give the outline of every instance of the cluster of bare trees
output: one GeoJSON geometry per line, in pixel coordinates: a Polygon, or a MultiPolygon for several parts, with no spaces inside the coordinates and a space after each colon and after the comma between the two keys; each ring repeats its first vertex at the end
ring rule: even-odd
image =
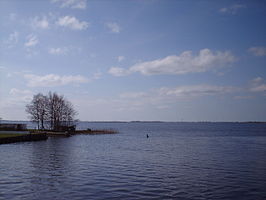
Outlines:
{"type": "Polygon", "coordinates": [[[73,105],[62,95],[59,95],[56,93],[49,92],[48,95],[44,95],[41,93],[34,95],[32,101],[28,104],[26,106],[26,111],[29,115],[30,119],[38,124],[38,129],[47,129],[58,130],[60,126],[68,126],[73,125],[74,119],[74,118],[77,113],[74,109],[73,105]]]}

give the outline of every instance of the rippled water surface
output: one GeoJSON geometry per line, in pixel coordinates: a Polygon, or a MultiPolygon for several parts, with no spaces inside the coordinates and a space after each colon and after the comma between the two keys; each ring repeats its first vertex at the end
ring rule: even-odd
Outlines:
{"type": "Polygon", "coordinates": [[[266,124],[222,123],[87,123],[83,122],[79,124],[79,128],[113,128],[119,130],[120,134],[110,135],[79,135],[66,138],[50,138],[46,141],[19,143],[0,145],[0,199],[20,199],[24,200],[47,199],[59,200],[64,199],[74,200],[79,199],[242,199],[266,199],[266,124]],[[150,137],[146,138],[147,133],[150,137]]]}

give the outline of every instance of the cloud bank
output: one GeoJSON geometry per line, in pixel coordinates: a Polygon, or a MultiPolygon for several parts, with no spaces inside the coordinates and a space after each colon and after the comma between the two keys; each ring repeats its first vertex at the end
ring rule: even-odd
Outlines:
{"type": "Polygon", "coordinates": [[[233,62],[237,59],[228,51],[223,52],[219,51],[215,52],[207,49],[200,50],[198,55],[193,55],[191,51],[186,51],[178,55],[174,55],[168,56],[164,58],[151,61],[143,62],[136,64],[132,66],[128,69],[117,67],[113,67],[109,69],[109,73],[115,76],[124,76],[135,72],[139,72],[143,75],[148,75],[171,74],[175,74],[177,75],[191,73],[197,73],[204,72],[221,67],[223,67],[233,62]]]}
{"type": "Polygon", "coordinates": [[[24,75],[24,77],[27,81],[27,86],[32,87],[48,87],[61,86],[71,84],[78,84],[90,82],[88,81],[90,80],[85,77],[80,75],[72,76],[73,75],[65,76],[67,75],[62,76],[54,74],[50,74],[42,76],[40,76],[32,74],[28,74],[24,75]]]}
{"type": "Polygon", "coordinates": [[[185,97],[192,97],[205,96],[212,95],[223,94],[233,92],[237,90],[237,88],[229,86],[222,86],[210,85],[206,85],[202,84],[204,85],[196,85],[184,86],[180,86],[173,88],[160,88],[159,90],[159,94],[162,96],[166,96],[185,97]]]}

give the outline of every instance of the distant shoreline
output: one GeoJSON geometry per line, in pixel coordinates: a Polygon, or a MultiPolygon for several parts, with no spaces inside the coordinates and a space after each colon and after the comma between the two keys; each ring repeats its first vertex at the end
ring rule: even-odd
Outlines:
{"type": "MultiPolygon", "coordinates": [[[[76,123],[82,122],[83,124],[84,122],[91,123],[266,123],[266,121],[80,121],[76,123]]],[[[24,120],[1,120],[1,124],[3,122],[7,123],[10,122],[30,122],[32,121],[24,120]]]]}

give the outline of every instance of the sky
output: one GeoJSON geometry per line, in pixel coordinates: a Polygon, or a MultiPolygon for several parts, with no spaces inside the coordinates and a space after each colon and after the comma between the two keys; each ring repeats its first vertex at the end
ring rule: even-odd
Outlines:
{"type": "Polygon", "coordinates": [[[29,103],[34,95],[40,92],[46,94],[50,91],[63,95],[72,103],[79,114],[77,118],[84,121],[133,121],[137,120],[154,121],[266,121],[266,2],[262,0],[243,1],[181,0],[22,0],[0,0],[0,118],[11,120],[28,120],[25,105],[29,103]]]}

